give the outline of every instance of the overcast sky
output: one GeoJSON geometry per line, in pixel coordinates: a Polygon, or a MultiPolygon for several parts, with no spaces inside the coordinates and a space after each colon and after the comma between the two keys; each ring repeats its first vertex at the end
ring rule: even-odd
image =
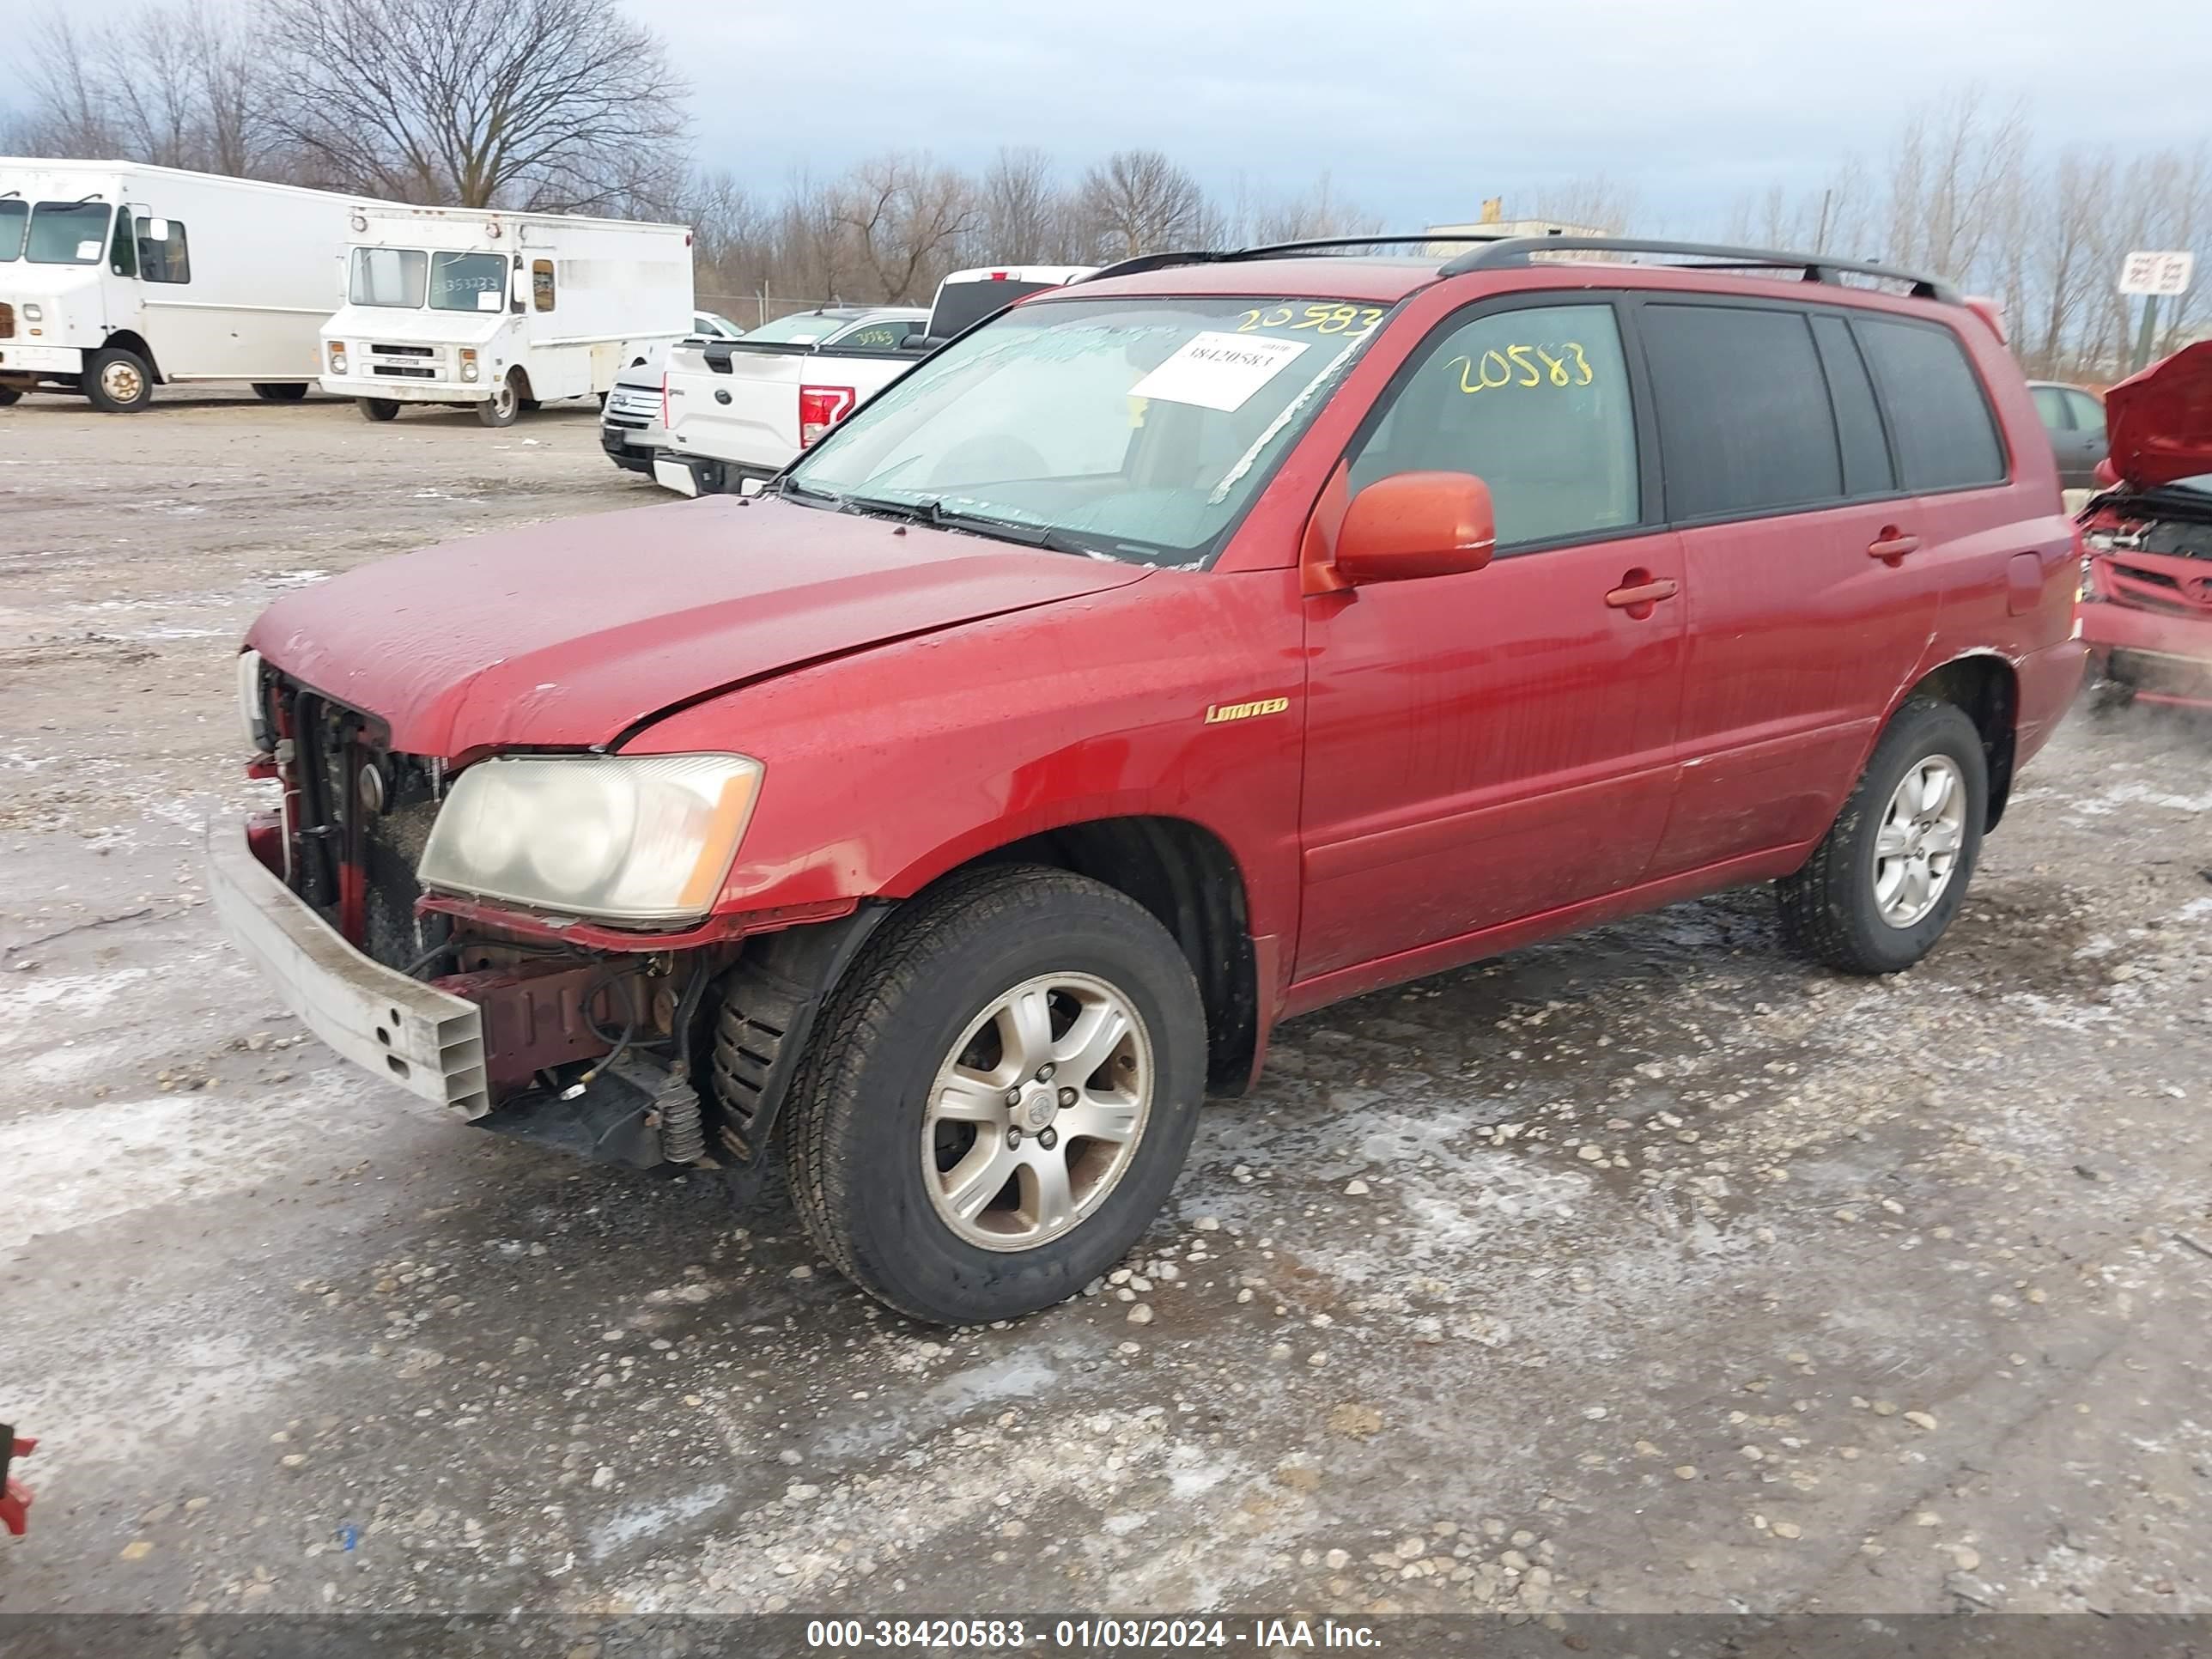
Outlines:
{"type": "Polygon", "coordinates": [[[963,163],[988,157],[1000,143],[1036,143],[1075,165],[1115,147],[1164,149],[1224,192],[1238,174],[1279,195],[1297,191],[1326,167],[1341,193],[1399,226],[1471,217],[1486,195],[1523,196],[1548,182],[1601,171],[1638,189],[1645,211],[1687,229],[1747,188],[1814,184],[1854,147],[1877,157],[1910,105],[1978,80],[1996,102],[2027,96],[2042,142],[2110,142],[2130,148],[2212,142],[2212,33],[2202,0],[1862,0],[1815,6],[1765,0],[1632,4],[1597,0],[1288,0],[1229,7],[1216,0],[1116,0],[1107,5],[995,0],[843,0],[834,5],[756,0],[748,4],[664,8],[684,60],[708,94],[696,100],[703,152],[771,184],[803,164],[825,171],[872,149],[920,146],[963,163]]]}
{"type": "MultiPolygon", "coordinates": [[[[2212,142],[2212,33],[2202,0],[1854,0],[1817,7],[1784,0],[1698,0],[1678,5],[1585,0],[1285,0],[1230,7],[1217,0],[1115,0],[1101,6],[1040,0],[627,0],[671,40],[676,62],[690,77],[701,156],[772,192],[799,167],[826,174],[880,149],[926,149],[945,161],[978,164],[1004,144],[1038,145],[1073,170],[1115,148],[1166,149],[1225,196],[1241,174],[1259,194],[1294,195],[1328,168],[1340,193],[1399,227],[1474,216],[1483,197],[1504,193],[1510,212],[1547,184],[1597,172],[1636,189],[1644,217],[1676,232],[1718,229],[1732,199],[1773,183],[1811,188],[1854,148],[1878,160],[1908,106],[1978,81],[1995,103],[2027,98],[2042,143],[2110,143],[2125,150],[2212,142]]],[[[70,0],[80,26],[121,20],[141,0],[70,0]]]]}

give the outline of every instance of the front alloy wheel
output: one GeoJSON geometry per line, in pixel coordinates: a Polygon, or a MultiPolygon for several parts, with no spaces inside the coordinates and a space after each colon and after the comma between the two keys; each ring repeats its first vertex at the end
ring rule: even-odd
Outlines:
{"type": "Polygon", "coordinates": [[[905,904],[875,932],[818,1015],[785,1107],[782,1131],[793,1200],[813,1243],[842,1272],[886,1305],[925,1321],[960,1325],[1012,1317],[1065,1300],[1121,1259],[1141,1236],[1173,1184],[1194,1132],[1207,1065],[1205,1011],[1184,951],[1152,914],[1119,890],[1061,870],[1001,866],[956,873],[905,904]]]}
{"type": "Polygon", "coordinates": [[[1154,1083],[1151,1040],[1140,1016],[1127,996],[1107,981],[1086,975],[1063,973],[1033,977],[995,1000],[972,1022],[938,1072],[923,1122],[921,1153],[930,1195],[941,1220],[963,1239],[983,1249],[1030,1249],[1075,1227],[1103,1203],[1126,1171],[1145,1129],[1154,1083]]]}

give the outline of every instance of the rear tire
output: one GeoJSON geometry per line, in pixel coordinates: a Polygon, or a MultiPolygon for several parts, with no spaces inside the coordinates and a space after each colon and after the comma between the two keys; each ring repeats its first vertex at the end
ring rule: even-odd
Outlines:
{"type": "Polygon", "coordinates": [[[132,352],[118,349],[104,349],[86,353],[82,383],[86,397],[95,409],[105,413],[134,413],[150,404],[154,379],[147,362],[132,352]]]}
{"type": "Polygon", "coordinates": [[[0,407],[11,406],[19,401],[22,394],[21,390],[12,386],[0,386],[0,407]]]}
{"type": "Polygon", "coordinates": [[[1845,972],[1871,975],[1899,972],[1921,960],[1944,933],[1961,905],[1977,862],[1988,809],[1987,764],[1980,733],[1964,711],[1949,702],[1916,696],[1894,714],[1837,820],[1802,870],[1776,884],[1784,938],[1800,954],[1845,972]]]}
{"type": "Polygon", "coordinates": [[[475,404],[479,422],[489,428],[500,428],[513,425],[525,402],[521,391],[521,375],[520,369],[511,371],[489,398],[475,404]]]}
{"type": "Polygon", "coordinates": [[[276,383],[252,383],[252,388],[257,397],[264,401],[281,402],[295,402],[304,398],[308,389],[304,383],[292,382],[276,383]]]}
{"type": "Polygon", "coordinates": [[[358,411],[364,419],[378,422],[388,422],[395,419],[399,411],[400,405],[397,400],[367,398],[356,399],[358,411]]]}
{"type": "Polygon", "coordinates": [[[1121,1259],[1144,1233],[1177,1177],[1196,1125],[1206,1066],[1205,1018],[1196,984],[1181,949],[1152,914],[1115,889],[1054,869],[1006,866],[956,875],[911,903],[872,939],[823,1011],[794,1079],[784,1133],[793,1201],[816,1248],[861,1289],[893,1309],[927,1322],[963,1325],[1018,1316],[1066,1299],[1121,1259]]]}

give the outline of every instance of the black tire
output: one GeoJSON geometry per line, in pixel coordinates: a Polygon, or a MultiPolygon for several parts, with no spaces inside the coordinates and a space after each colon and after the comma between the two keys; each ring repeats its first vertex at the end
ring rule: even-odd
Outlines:
{"type": "Polygon", "coordinates": [[[154,383],[152,371],[142,356],[121,349],[102,349],[85,354],[81,385],[92,406],[104,413],[133,413],[143,410],[150,403],[154,383]]]}
{"type": "Polygon", "coordinates": [[[401,407],[398,400],[368,398],[356,398],[358,411],[364,419],[377,422],[389,422],[396,418],[401,407]]]}
{"type": "Polygon", "coordinates": [[[1987,761],[1979,732],[1967,714],[1954,704],[1916,696],[1894,714],[1837,820],[1802,870],[1776,884],[1784,941],[1802,955],[1844,972],[1872,975],[1899,972],[1919,962],[1942,937],[1961,906],[1978,857],[1988,809],[1987,761]],[[1875,841],[1893,798],[1911,769],[1937,756],[1954,762],[1967,793],[1960,842],[1948,879],[1929,911],[1906,927],[1894,926],[1882,916],[1875,891],[1875,841]]]}
{"type": "Polygon", "coordinates": [[[538,399],[529,398],[520,398],[518,402],[520,413],[535,413],[542,408],[542,403],[538,399]]]}
{"type": "Polygon", "coordinates": [[[876,933],[825,1007],[793,1081],[783,1130],[793,1202],[816,1248],[862,1290],[896,1310],[933,1323],[968,1324],[1018,1316],[1063,1301],[1122,1258],[1144,1232],[1176,1180],[1195,1128],[1206,1068],[1205,1018],[1196,984],[1181,948],[1151,914],[1119,891],[1061,871],[1004,866],[955,875],[912,902],[876,933]],[[1148,1117],[1119,1179],[1085,1218],[1030,1249],[989,1249],[966,1241],[938,1213],[924,1182],[921,1139],[926,1105],[937,1072],[972,1020],[995,999],[1032,976],[1064,972],[1089,975],[1112,986],[1137,1012],[1151,1041],[1155,1080],[1148,1117]]]}
{"type": "Polygon", "coordinates": [[[513,425],[526,400],[523,396],[521,371],[516,369],[510,372],[492,396],[477,404],[475,409],[480,422],[488,428],[501,428],[513,425]]]}
{"type": "Polygon", "coordinates": [[[308,387],[303,383],[295,382],[276,383],[252,383],[252,389],[258,398],[264,401],[281,402],[295,402],[304,399],[308,387]]]}
{"type": "Polygon", "coordinates": [[[11,406],[19,401],[22,394],[21,389],[12,386],[0,386],[0,407],[11,406]]]}

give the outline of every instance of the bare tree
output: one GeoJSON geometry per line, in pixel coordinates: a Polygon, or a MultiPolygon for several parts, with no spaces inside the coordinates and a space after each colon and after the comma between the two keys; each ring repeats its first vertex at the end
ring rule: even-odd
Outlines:
{"type": "Polygon", "coordinates": [[[1297,197],[1277,200],[1254,200],[1244,194],[1242,180],[1230,234],[1237,241],[1261,245],[1382,233],[1382,219],[1336,194],[1331,174],[1324,169],[1311,187],[1297,197]]]}
{"type": "Polygon", "coordinates": [[[1002,148],[981,179],[977,233],[981,241],[980,258],[1024,262],[1057,263],[1074,253],[1069,225],[1070,211],[1048,155],[1035,148],[1002,148]]]}
{"type": "Polygon", "coordinates": [[[1218,238],[1219,218],[1194,176],[1158,150],[1120,150],[1086,172],[1079,191],[1079,204],[1097,257],[1110,258],[1133,257],[1139,253],[1205,245],[1218,238]]]}
{"type": "Polygon", "coordinates": [[[679,106],[684,90],[655,33],[622,15],[617,0],[267,0],[264,15],[270,43],[283,62],[287,90],[280,124],[326,182],[401,199],[477,207],[611,211],[674,190],[686,125],[679,106]]]}
{"type": "Polygon", "coordinates": [[[837,197],[836,220],[852,237],[854,251],[862,269],[872,278],[876,298],[890,302],[908,302],[933,290],[937,281],[951,268],[948,256],[967,234],[978,217],[974,185],[956,170],[934,164],[925,155],[885,155],[857,165],[837,197]]]}
{"type": "Polygon", "coordinates": [[[1562,181],[1529,193],[1525,209],[1529,216],[1565,224],[1583,226],[1609,234],[1626,232],[1639,217],[1641,194],[1632,185],[1623,184],[1601,173],[1562,181]]]}

